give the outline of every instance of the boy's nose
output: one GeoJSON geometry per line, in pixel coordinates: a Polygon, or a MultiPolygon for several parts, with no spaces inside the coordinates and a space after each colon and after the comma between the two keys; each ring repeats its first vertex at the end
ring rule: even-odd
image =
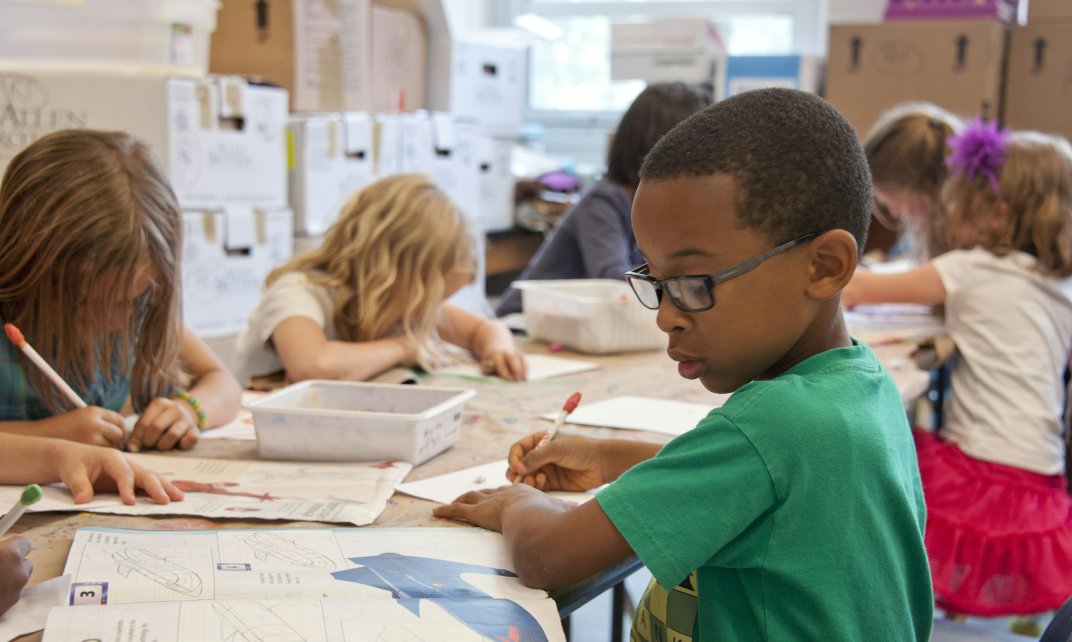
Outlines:
{"type": "Polygon", "coordinates": [[[678,309],[671,301],[664,291],[657,313],[656,321],[659,328],[667,334],[684,331],[691,321],[689,314],[678,309]]]}

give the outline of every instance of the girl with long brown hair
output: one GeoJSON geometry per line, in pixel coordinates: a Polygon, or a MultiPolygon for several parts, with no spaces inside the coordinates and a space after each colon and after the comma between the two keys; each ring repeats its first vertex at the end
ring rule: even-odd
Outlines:
{"type": "Polygon", "coordinates": [[[0,340],[0,432],[51,437],[107,446],[120,446],[126,438],[128,450],[190,448],[197,443],[199,430],[228,422],[239,410],[240,388],[211,350],[182,325],[180,299],[181,210],[165,176],[147,146],[125,133],[66,129],[41,138],[11,159],[0,188],[0,320],[14,324],[87,404],[76,409],[12,343],[0,340]],[[122,411],[127,407],[141,414],[127,439],[122,411]]]}

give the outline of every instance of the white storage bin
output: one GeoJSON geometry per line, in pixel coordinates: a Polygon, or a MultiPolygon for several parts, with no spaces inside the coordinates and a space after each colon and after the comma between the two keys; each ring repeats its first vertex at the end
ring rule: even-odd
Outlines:
{"type": "Polygon", "coordinates": [[[42,69],[152,72],[201,76],[207,73],[210,37],[216,28],[218,0],[35,0],[0,0],[0,69],[42,69]]]}
{"type": "Polygon", "coordinates": [[[576,350],[595,354],[618,352],[661,349],[667,345],[666,335],[656,326],[656,311],[645,308],[637,299],[626,282],[607,279],[520,281],[512,285],[521,290],[523,310],[528,334],[535,339],[559,343],[576,350]]]}
{"type": "Polygon", "coordinates": [[[259,455],[267,459],[340,461],[374,461],[388,459],[402,460],[417,465],[452,446],[459,437],[464,402],[476,394],[473,390],[428,386],[310,380],[291,385],[250,404],[257,436],[259,455]]]}

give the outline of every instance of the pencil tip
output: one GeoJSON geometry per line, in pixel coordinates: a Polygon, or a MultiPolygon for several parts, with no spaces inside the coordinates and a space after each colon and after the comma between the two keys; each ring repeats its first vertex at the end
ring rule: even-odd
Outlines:
{"type": "Polygon", "coordinates": [[[5,323],[4,329],[7,336],[13,343],[20,347],[25,344],[25,340],[24,336],[16,326],[10,323],[5,323]]]}

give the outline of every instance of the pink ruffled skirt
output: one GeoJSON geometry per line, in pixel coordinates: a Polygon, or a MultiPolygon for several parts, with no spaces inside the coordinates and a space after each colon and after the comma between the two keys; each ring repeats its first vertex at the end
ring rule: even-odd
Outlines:
{"type": "Polygon", "coordinates": [[[1064,475],[1047,476],[1012,467],[970,458],[953,444],[942,441],[929,431],[913,430],[927,510],[925,539],[938,606],[951,612],[984,617],[1041,613],[1059,608],[1072,593],[1072,500],[1067,491],[1064,475]]]}

